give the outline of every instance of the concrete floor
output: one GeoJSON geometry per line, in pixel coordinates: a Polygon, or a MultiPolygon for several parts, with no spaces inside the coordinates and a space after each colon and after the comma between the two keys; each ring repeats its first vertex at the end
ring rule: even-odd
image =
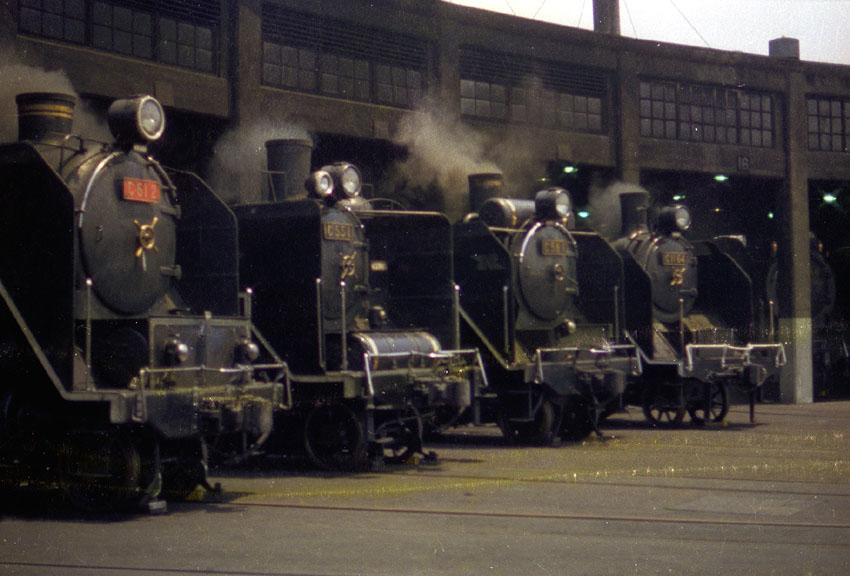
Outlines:
{"type": "Polygon", "coordinates": [[[494,428],[459,429],[431,447],[441,456],[437,466],[407,465],[364,474],[338,475],[306,471],[288,464],[215,472],[226,492],[219,496],[196,493],[194,502],[170,503],[167,516],[83,517],[35,494],[25,493],[4,508],[0,522],[0,574],[161,575],[181,574],[272,575],[637,574],[805,575],[850,573],[850,401],[804,405],[759,405],[756,425],[749,424],[747,406],[733,406],[725,425],[662,431],[648,427],[638,409],[612,418],[604,430],[606,438],[554,448],[507,447],[494,428]]]}

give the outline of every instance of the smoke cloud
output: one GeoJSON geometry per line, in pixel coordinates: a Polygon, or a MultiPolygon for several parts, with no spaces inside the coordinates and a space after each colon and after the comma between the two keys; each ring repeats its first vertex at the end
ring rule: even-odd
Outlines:
{"type": "Polygon", "coordinates": [[[17,107],[15,99],[16,95],[25,92],[55,92],[73,95],[76,99],[76,103],[73,126],[73,131],[84,137],[111,142],[112,138],[105,119],[82,102],[66,73],[60,70],[50,71],[21,63],[15,56],[9,53],[0,53],[0,142],[11,142],[17,140],[18,134],[17,107]]]}
{"type": "Polygon", "coordinates": [[[206,171],[210,184],[223,200],[230,203],[241,203],[254,202],[268,199],[267,159],[265,142],[274,139],[297,139],[314,140],[307,129],[285,119],[263,119],[253,123],[232,129],[221,136],[214,147],[214,153],[206,171]]]}
{"type": "Polygon", "coordinates": [[[456,111],[438,103],[435,98],[426,98],[418,108],[407,115],[399,125],[393,139],[395,144],[405,147],[409,158],[395,166],[386,177],[383,187],[393,191],[393,195],[412,207],[444,211],[452,220],[460,219],[468,209],[468,175],[478,173],[501,173],[504,177],[506,194],[515,197],[529,197],[528,184],[542,176],[547,155],[525,129],[514,125],[506,129],[490,132],[478,131],[461,121],[456,111]]]}

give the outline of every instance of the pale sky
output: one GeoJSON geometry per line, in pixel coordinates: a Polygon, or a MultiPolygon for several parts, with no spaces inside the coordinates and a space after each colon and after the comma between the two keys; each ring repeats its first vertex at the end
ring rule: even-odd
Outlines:
{"type": "MultiPolygon", "coordinates": [[[[620,0],[620,33],[626,37],[767,55],[769,40],[784,36],[796,38],[800,41],[801,60],[805,60],[850,65],[850,0],[620,0]]],[[[593,0],[443,0],[453,3],[568,26],[592,29],[593,0]]]]}

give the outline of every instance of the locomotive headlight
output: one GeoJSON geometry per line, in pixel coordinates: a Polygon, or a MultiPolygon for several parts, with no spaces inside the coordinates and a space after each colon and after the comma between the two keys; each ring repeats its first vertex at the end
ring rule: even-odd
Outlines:
{"type": "Polygon", "coordinates": [[[170,338],[164,345],[163,350],[164,364],[171,366],[175,366],[183,364],[188,360],[190,351],[188,345],[176,338],[170,338]]]}
{"type": "Polygon", "coordinates": [[[311,174],[306,183],[306,187],[309,193],[315,197],[320,198],[325,198],[329,196],[333,193],[334,187],[333,177],[327,172],[322,169],[311,174]]]}
{"type": "Polygon", "coordinates": [[[540,220],[552,219],[559,220],[566,220],[570,215],[572,208],[571,198],[568,192],[563,188],[553,187],[538,192],[535,198],[535,219],[540,220]]]}
{"type": "Polygon", "coordinates": [[[361,191],[362,181],[361,175],[359,169],[352,164],[341,162],[329,166],[325,166],[321,169],[327,172],[333,177],[335,188],[338,188],[347,199],[353,199],[359,197],[361,191]]]}
{"type": "Polygon", "coordinates": [[[158,139],[162,134],[164,130],[165,124],[164,112],[159,102],[150,96],[146,96],[141,98],[138,110],[138,127],[140,134],[150,141],[158,139]]]}
{"type": "Polygon", "coordinates": [[[157,140],[162,136],[165,126],[165,117],[163,108],[155,98],[147,95],[129,99],[123,99],[117,100],[110,105],[108,112],[108,121],[111,132],[120,143],[144,143],[157,140]]]}
{"type": "Polygon", "coordinates": [[[689,230],[691,226],[691,215],[689,210],[686,206],[680,205],[675,205],[662,208],[658,216],[658,230],[668,234],[676,231],[683,232],[689,230]]]}
{"type": "Polygon", "coordinates": [[[681,231],[686,231],[690,228],[691,224],[691,216],[690,212],[688,208],[682,205],[676,205],[674,209],[675,220],[677,228],[681,231]]]}
{"type": "Polygon", "coordinates": [[[239,343],[235,351],[236,363],[246,363],[255,361],[260,356],[260,350],[256,343],[248,339],[245,339],[239,343]]]}

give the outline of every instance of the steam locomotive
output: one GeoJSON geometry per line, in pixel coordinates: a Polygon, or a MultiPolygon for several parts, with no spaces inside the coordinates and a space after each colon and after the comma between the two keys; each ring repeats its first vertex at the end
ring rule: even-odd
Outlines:
{"type": "MultiPolygon", "coordinates": [[[[404,460],[421,450],[424,431],[436,431],[454,422],[467,409],[476,390],[483,386],[480,360],[476,350],[443,349],[443,342],[451,342],[454,293],[451,278],[451,231],[448,221],[440,214],[377,209],[361,195],[361,176],[355,165],[335,163],[310,174],[311,144],[310,140],[274,140],[267,142],[271,201],[233,207],[240,222],[241,280],[254,291],[254,307],[259,328],[287,362],[292,372],[293,411],[281,413],[275,429],[282,431],[296,426],[308,456],[319,468],[354,469],[370,460],[404,460]]],[[[290,440],[289,434],[275,434],[274,440],[290,440]]]]}
{"type": "Polygon", "coordinates": [[[503,194],[500,174],[477,174],[469,177],[473,212],[454,227],[455,278],[459,287],[463,344],[481,349],[490,387],[488,393],[478,397],[472,419],[476,424],[497,421],[505,437],[516,442],[547,445],[566,439],[580,439],[597,429],[598,417],[620,398],[628,380],[641,372],[635,346],[622,339],[624,276],[619,256],[597,233],[570,230],[573,217],[570,196],[563,188],[547,188],[538,192],[534,200],[510,199],[503,194]]]}
{"type": "Polygon", "coordinates": [[[724,420],[729,408],[729,386],[749,392],[752,419],[756,390],[768,380],[778,379],[780,367],[786,362],[782,344],[760,343],[752,302],[752,286],[749,278],[735,261],[711,242],[688,242],[682,233],[690,227],[690,214],[683,205],[665,206],[658,211],[653,230],[649,225],[649,193],[638,186],[616,184],[613,192],[619,195],[622,221],[621,229],[613,244],[624,261],[628,286],[625,329],[637,346],[642,359],[643,373],[624,393],[624,403],[641,406],[647,419],[655,425],[681,425],[686,412],[695,423],[724,420]]]}
{"type": "Polygon", "coordinates": [[[146,149],[164,133],[165,119],[161,105],[149,95],[114,102],[109,109],[109,126],[116,140],[108,143],[85,139],[71,132],[75,98],[66,94],[28,93],[18,95],[19,142],[0,145],[0,233],[5,247],[0,254],[0,474],[4,486],[38,482],[58,483],[73,502],[86,508],[108,509],[142,505],[161,510],[160,493],[182,497],[200,483],[205,484],[208,449],[230,458],[259,447],[271,431],[273,409],[283,401],[282,364],[256,337],[250,318],[240,312],[236,262],[236,223],[232,212],[193,175],[166,171],[146,149]]]}

